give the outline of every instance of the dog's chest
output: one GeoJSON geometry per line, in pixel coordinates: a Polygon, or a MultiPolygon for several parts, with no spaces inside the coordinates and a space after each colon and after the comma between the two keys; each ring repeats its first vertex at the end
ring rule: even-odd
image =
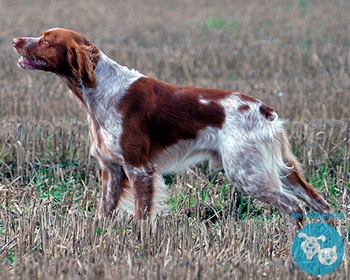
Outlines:
{"type": "Polygon", "coordinates": [[[93,116],[88,115],[88,120],[90,128],[91,150],[91,154],[96,157],[97,157],[101,164],[105,164],[103,163],[117,160],[121,164],[123,163],[122,154],[122,150],[120,144],[120,140],[122,133],[122,116],[115,111],[113,112],[107,112],[107,110],[105,114],[97,114],[93,116]]]}

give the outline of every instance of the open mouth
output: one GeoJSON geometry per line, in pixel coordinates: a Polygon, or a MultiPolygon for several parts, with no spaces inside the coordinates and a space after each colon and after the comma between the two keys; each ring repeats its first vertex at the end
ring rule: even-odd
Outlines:
{"type": "Polygon", "coordinates": [[[33,70],[37,69],[40,70],[45,68],[48,66],[48,62],[42,59],[39,59],[35,58],[31,59],[27,57],[21,56],[18,60],[17,64],[21,67],[25,69],[33,70]]]}

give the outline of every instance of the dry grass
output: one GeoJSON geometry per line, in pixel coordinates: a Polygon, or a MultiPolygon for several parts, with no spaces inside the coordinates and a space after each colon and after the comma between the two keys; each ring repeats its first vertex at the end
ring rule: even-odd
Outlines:
{"type": "MultiPolygon", "coordinates": [[[[205,165],[168,178],[174,198],[169,202],[173,211],[157,219],[152,225],[149,221],[137,223],[133,217],[121,215],[97,222],[95,216],[99,192],[96,187],[98,179],[94,175],[98,174],[96,162],[90,159],[88,151],[87,127],[79,123],[62,122],[58,124],[27,122],[19,124],[7,121],[1,134],[1,150],[0,221],[0,267],[5,279],[80,279],[243,279],[306,279],[307,275],[290,262],[290,245],[287,241],[288,229],[283,218],[270,207],[236,193],[221,173],[211,174],[205,165]]],[[[344,121],[334,121],[324,125],[321,121],[308,124],[294,122],[288,125],[289,132],[296,131],[291,136],[292,145],[305,163],[309,163],[308,172],[314,183],[332,204],[335,211],[343,213],[348,217],[349,207],[349,186],[348,175],[349,144],[346,140],[350,129],[349,123],[344,121]]],[[[330,279],[346,278],[348,274],[348,254],[340,266],[334,273],[329,275],[330,279]]],[[[345,242],[350,224],[347,218],[336,221],[338,230],[342,233],[345,242]]],[[[348,242],[344,249],[348,253],[348,242]]]]}
{"type": "Polygon", "coordinates": [[[122,64],[135,68],[146,74],[169,82],[207,87],[234,89],[245,92],[266,102],[277,110],[282,118],[290,119],[286,124],[291,140],[293,150],[304,165],[309,179],[332,205],[334,211],[343,213],[346,218],[336,220],[337,227],[345,242],[345,257],[339,268],[324,279],[349,279],[349,266],[350,115],[350,38],[350,2],[346,0],[326,1],[291,1],[228,1],[149,0],[143,1],[75,1],[5,0],[0,3],[0,23],[3,31],[0,37],[2,52],[0,59],[0,114],[2,121],[0,127],[0,270],[4,279],[308,279],[308,275],[298,269],[290,259],[290,246],[287,242],[288,229],[282,216],[272,208],[236,193],[223,174],[210,172],[205,164],[183,173],[166,177],[173,196],[169,203],[172,210],[151,224],[147,221],[138,223],[131,217],[121,213],[107,220],[95,221],[95,213],[100,193],[98,165],[89,155],[88,133],[84,114],[68,96],[66,87],[59,79],[49,74],[19,70],[15,65],[18,56],[12,51],[11,38],[22,35],[39,35],[43,30],[57,26],[74,29],[83,33],[107,54],[122,64]]]}
{"type": "Polygon", "coordinates": [[[9,118],[28,115],[39,120],[83,116],[67,96],[66,86],[57,78],[49,74],[24,72],[13,65],[18,56],[13,52],[11,42],[13,37],[23,35],[37,36],[47,28],[61,26],[81,31],[107,54],[121,63],[137,69],[146,74],[170,82],[200,86],[233,89],[248,93],[267,102],[278,110],[284,118],[309,120],[315,118],[349,118],[350,59],[349,18],[350,4],[347,0],[327,1],[302,1],[309,4],[304,9],[300,2],[291,0],[262,2],[254,1],[248,5],[243,1],[220,0],[220,2],[204,1],[197,3],[190,1],[169,1],[149,0],[140,5],[137,0],[123,1],[104,0],[95,3],[55,1],[43,4],[39,0],[25,1],[12,1],[6,0],[0,12],[0,23],[4,31],[0,42],[4,49],[0,61],[1,79],[0,101],[2,105],[0,115],[9,118]],[[284,95],[279,98],[279,91],[284,95]]]}

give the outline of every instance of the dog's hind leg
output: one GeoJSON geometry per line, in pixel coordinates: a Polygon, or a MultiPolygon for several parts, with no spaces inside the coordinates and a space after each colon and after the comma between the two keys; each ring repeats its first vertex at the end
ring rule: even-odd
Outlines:
{"type": "Polygon", "coordinates": [[[307,182],[303,174],[295,162],[292,171],[282,179],[283,183],[283,188],[288,192],[293,194],[302,200],[313,209],[316,213],[320,215],[320,219],[325,221],[332,226],[334,225],[333,220],[331,216],[332,211],[329,205],[325,200],[312,185],[307,182]]]}
{"type": "Polygon", "coordinates": [[[287,192],[291,193],[296,196],[302,200],[313,209],[317,213],[321,214],[320,218],[328,223],[328,224],[333,225],[333,221],[330,217],[331,209],[329,205],[325,200],[312,185],[307,182],[298,162],[295,157],[290,150],[289,145],[285,133],[280,135],[280,140],[282,149],[284,165],[288,167],[280,170],[281,176],[282,186],[287,192]]]}
{"type": "Polygon", "coordinates": [[[290,235],[294,236],[296,230],[300,229],[304,221],[304,212],[297,198],[293,195],[284,191],[278,173],[278,165],[276,165],[275,159],[267,144],[266,148],[262,146],[257,148],[258,144],[250,143],[240,143],[239,149],[232,149],[223,154],[223,163],[226,175],[231,182],[235,184],[238,190],[251,196],[256,199],[269,204],[275,207],[286,216],[290,227],[290,235]]]}

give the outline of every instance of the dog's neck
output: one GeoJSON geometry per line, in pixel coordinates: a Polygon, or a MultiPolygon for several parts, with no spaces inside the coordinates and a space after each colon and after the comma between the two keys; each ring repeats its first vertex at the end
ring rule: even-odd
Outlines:
{"type": "Polygon", "coordinates": [[[80,79],[78,80],[74,78],[59,76],[67,85],[79,102],[88,113],[93,113],[97,105],[100,107],[103,103],[109,107],[116,105],[133,82],[144,76],[144,75],[137,71],[126,67],[119,64],[100,51],[100,56],[96,67],[94,71],[97,81],[97,88],[92,88],[86,87],[80,79]]]}
{"type": "MultiPolygon", "coordinates": [[[[100,56],[101,55],[96,68],[95,73],[98,84],[97,88],[91,90],[95,93],[102,95],[107,98],[113,97],[118,99],[122,96],[124,92],[128,89],[133,82],[144,76],[144,75],[134,69],[130,69],[125,66],[119,64],[115,61],[106,56],[103,52],[100,52],[100,56]]],[[[86,91],[90,91],[89,89],[86,91]]]]}

